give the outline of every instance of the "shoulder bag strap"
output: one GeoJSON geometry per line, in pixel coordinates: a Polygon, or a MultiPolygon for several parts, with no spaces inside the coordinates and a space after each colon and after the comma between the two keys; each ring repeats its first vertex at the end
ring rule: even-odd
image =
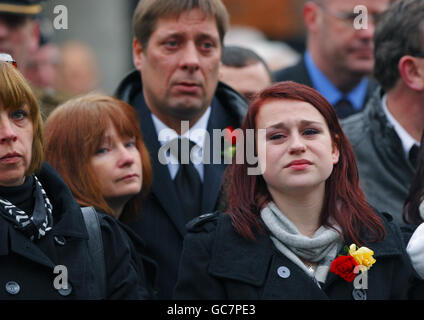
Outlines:
{"type": "Polygon", "coordinates": [[[104,251],[99,218],[96,210],[92,207],[82,207],[81,209],[87,229],[89,235],[88,246],[90,256],[92,265],[95,266],[93,276],[94,274],[94,298],[106,299],[106,275],[105,264],[104,251]]]}

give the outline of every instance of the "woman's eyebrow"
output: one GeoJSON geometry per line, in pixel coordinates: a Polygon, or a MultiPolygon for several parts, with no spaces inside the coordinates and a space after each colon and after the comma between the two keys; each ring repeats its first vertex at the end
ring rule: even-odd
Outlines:
{"type": "MultiPolygon", "coordinates": [[[[299,122],[298,120],[298,124],[302,126],[314,125],[318,125],[322,126],[323,125],[322,123],[318,121],[306,120],[300,120],[299,122]]],[[[288,128],[287,124],[284,122],[278,122],[267,127],[266,129],[284,129],[288,128]]]]}

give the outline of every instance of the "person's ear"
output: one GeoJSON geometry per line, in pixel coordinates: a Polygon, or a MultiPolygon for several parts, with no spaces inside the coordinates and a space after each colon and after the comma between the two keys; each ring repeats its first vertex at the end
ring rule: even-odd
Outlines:
{"type": "Polygon", "coordinates": [[[333,150],[332,156],[333,164],[334,165],[336,165],[339,161],[340,154],[338,149],[336,146],[333,150]]]}
{"type": "Polygon", "coordinates": [[[143,56],[142,58],[143,52],[143,48],[140,42],[135,38],[133,40],[132,53],[133,51],[133,61],[135,68],[141,72],[142,68],[142,64],[143,56]]]}
{"type": "Polygon", "coordinates": [[[399,60],[398,67],[399,72],[401,78],[406,85],[413,90],[418,91],[424,91],[424,58],[417,58],[409,55],[405,55],[399,60]]]}
{"type": "MultiPolygon", "coordinates": [[[[339,162],[340,152],[336,142],[334,142],[332,144],[332,157],[333,165],[337,164],[339,162]]],[[[339,136],[337,135],[336,134],[335,139],[337,141],[339,141],[339,136]]]]}
{"type": "Polygon", "coordinates": [[[225,66],[222,62],[221,60],[219,63],[219,67],[218,78],[221,82],[223,78],[223,68],[225,68],[225,66]]]}
{"type": "Polygon", "coordinates": [[[303,16],[304,22],[306,27],[309,32],[313,33],[319,30],[322,22],[322,18],[321,9],[317,4],[311,1],[307,1],[309,2],[306,2],[303,8],[303,16]]]}

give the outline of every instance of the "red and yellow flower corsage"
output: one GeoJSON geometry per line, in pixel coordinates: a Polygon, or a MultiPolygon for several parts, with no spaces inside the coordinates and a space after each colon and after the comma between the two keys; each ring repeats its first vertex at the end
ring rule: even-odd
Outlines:
{"type": "Polygon", "coordinates": [[[376,261],[373,257],[374,252],[366,247],[362,247],[358,248],[354,243],[349,247],[345,246],[345,251],[348,255],[341,255],[332,261],[330,268],[330,271],[340,276],[349,282],[352,282],[358,274],[357,267],[358,265],[360,271],[369,270],[370,268],[376,261]]]}

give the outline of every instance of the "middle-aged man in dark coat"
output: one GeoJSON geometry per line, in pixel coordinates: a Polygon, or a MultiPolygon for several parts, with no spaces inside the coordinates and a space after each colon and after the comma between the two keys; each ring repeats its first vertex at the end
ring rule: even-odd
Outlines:
{"type": "Polygon", "coordinates": [[[134,12],[133,26],[135,37],[133,43],[133,57],[136,70],[126,77],[118,87],[117,96],[131,104],[138,112],[142,131],[146,144],[152,158],[153,170],[153,184],[150,194],[144,202],[139,221],[132,226],[152,250],[159,267],[159,299],[171,299],[176,281],[186,223],[193,218],[201,214],[213,211],[218,202],[222,175],[226,166],[224,162],[216,164],[212,162],[181,164],[162,164],[157,154],[165,144],[159,137],[159,133],[173,132],[175,136],[190,138],[191,142],[203,154],[212,148],[214,140],[207,145],[208,136],[213,137],[213,129],[224,129],[230,126],[234,128],[239,127],[247,109],[246,101],[236,92],[229,87],[217,81],[222,51],[223,38],[229,23],[228,13],[220,0],[177,1],[161,0],[142,0],[134,12]],[[195,138],[188,132],[208,132],[195,138]],[[189,130],[183,128],[182,121],[189,121],[189,130]]]}
{"type": "Polygon", "coordinates": [[[408,0],[398,2],[391,6],[380,22],[375,32],[375,64],[374,75],[382,88],[376,91],[363,113],[352,116],[342,121],[343,128],[352,145],[357,161],[362,188],[368,200],[377,210],[388,212],[394,216],[396,223],[403,224],[402,211],[416,167],[415,163],[420,139],[424,129],[424,44],[421,39],[424,35],[424,2],[419,0],[408,0]]]}
{"type": "Polygon", "coordinates": [[[367,76],[371,73],[374,65],[373,50],[373,35],[375,27],[375,18],[388,7],[389,0],[316,0],[306,2],[303,11],[304,20],[307,30],[306,52],[296,65],[276,71],[273,76],[275,81],[281,81],[290,80],[313,87],[323,95],[335,108],[339,118],[343,118],[362,110],[366,102],[375,88],[377,84],[367,76]],[[360,25],[366,15],[367,25],[360,25]],[[355,8],[362,10],[355,14],[355,8]]]}

